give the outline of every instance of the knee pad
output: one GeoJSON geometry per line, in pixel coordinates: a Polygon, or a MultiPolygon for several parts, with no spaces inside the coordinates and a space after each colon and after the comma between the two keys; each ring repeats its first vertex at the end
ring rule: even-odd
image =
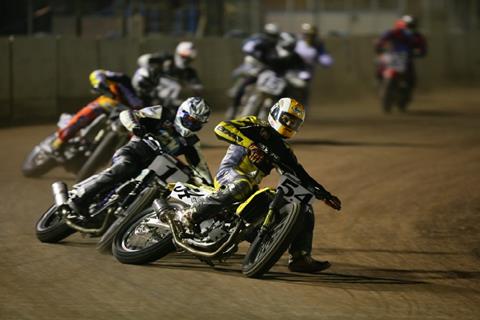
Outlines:
{"type": "Polygon", "coordinates": [[[249,181],[242,179],[240,180],[234,181],[225,185],[220,188],[219,193],[220,193],[231,198],[235,201],[241,201],[247,198],[251,193],[253,189],[252,186],[249,181]]]}

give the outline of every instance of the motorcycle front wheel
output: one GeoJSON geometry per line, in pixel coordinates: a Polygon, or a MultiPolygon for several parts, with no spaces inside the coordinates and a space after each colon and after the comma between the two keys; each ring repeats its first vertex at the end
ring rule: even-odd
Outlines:
{"type": "Polygon", "coordinates": [[[146,207],[150,206],[158,192],[158,187],[148,187],[142,191],[128,208],[126,208],[124,213],[115,220],[105,232],[102,236],[100,240],[97,245],[97,250],[103,253],[111,253],[112,243],[115,236],[120,227],[124,224],[128,224],[128,223],[137,212],[143,211],[146,207]]]}
{"type": "MultiPolygon", "coordinates": [[[[121,263],[130,264],[145,264],[153,262],[167,255],[175,250],[171,231],[168,224],[159,220],[156,213],[153,209],[150,208],[139,213],[131,219],[129,224],[125,224],[119,229],[113,242],[112,249],[113,254],[121,263]]],[[[183,208],[181,204],[172,202],[169,204],[178,210],[183,208]]]]}
{"type": "Polygon", "coordinates": [[[289,203],[280,209],[271,226],[264,231],[260,231],[246,253],[243,263],[242,270],[243,274],[251,278],[260,278],[276,263],[287,249],[290,244],[299,230],[303,221],[303,211],[300,204],[296,203],[289,203]]]}
{"type": "Polygon", "coordinates": [[[36,235],[38,239],[42,242],[47,243],[56,243],[76,232],[77,231],[71,228],[66,224],[64,219],[58,213],[57,207],[53,205],[42,215],[36,224],[36,235]]]}
{"type": "Polygon", "coordinates": [[[36,146],[30,153],[25,160],[22,166],[22,172],[24,176],[29,177],[37,177],[41,176],[49,171],[54,168],[58,163],[51,157],[40,147],[36,146]]]}

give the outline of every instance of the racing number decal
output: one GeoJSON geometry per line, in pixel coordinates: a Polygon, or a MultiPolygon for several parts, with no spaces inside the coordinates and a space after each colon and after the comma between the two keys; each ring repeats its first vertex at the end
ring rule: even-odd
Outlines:
{"type": "Polygon", "coordinates": [[[301,202],[309,203],[313,196],[311,193],[299,193],[297,192],[302,190],[298,190],[296,189],[302,188],[299,184],[289,179],[285,179],[280,187],[282,188],[285,197],[292,197],[301,202]]]}
{"type": "Polygon", "coordinates": [[[190,199],[192,196],[195,197],[199,197],[204,195],[197,189],[190,189],[180,185],[174,187],[173,191],[177,193],[179,199],[181,200],[184,198],[190,199]]]}

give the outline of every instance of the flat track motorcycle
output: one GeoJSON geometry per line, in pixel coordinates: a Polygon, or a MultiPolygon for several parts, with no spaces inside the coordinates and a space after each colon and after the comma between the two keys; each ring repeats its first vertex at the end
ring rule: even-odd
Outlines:
{"type": "Polygon", "coordinates": [[[169,185],[169,192],[154,201],[154,208],[138,213],[119,229],[113,241],[112,252],[121,263],[136,264],[150,263],[167,255],[176,249],[187,252],[212,265],[217,261],[222,261],[236,252],[240,242],[247,240],[251,243],[243,261],[242,272],[248,277],[258,278],[267,272],[277,262],[293,240],[302,225],[305,213],[312,209],[312,202],[317,198],[322,199],[321,191],[300,181],[287,166],[283,164],[279,156],[271,152],[264,146],[260,145],[263,151],[275,161],[281,173],[277,189],[265,188],[254,193],[245,201],[224,209],[213,218],[203,221],[193,230],[185,230],[177,215],[203,197],[215,191],[209,187],[199,187],[179,182],[174,185],[169,185]]]}
{"type": "Polygon", "coordinates": [[[152,202],[158,195],[159,191],[164,190],[168,181],[179,181],[201,183],[206,183],[204,179],[196,172],[194,168],[186,165],[178,159],[162,151],[158,142],[153,136],[147,135],[143,140],[158,147],[158,154],[154,161],[135,178],[118,185],[107,191],[96,195],[85,212],[80,215],[72,213],[68,206],[69,199],[82,192],[82,185],[87,183],[89,179],[76,184],[69,192],[66,185],[62,182],[55,182],[52,186],[55,202],[40,218],[36,225],[36,235],[41,242],[56,243],[76,232],[95,237],[102,236],[98,244],[98,249],[102,251],[110,250],[113,237],[117,229],[125,219],[150,206],[152,202]]]}
{"type": "MultiPolygon", "coordinates": [[[[33,149],[26,158],[22,166],[22,173],[27,177],[38,177],[43,175],[58,166],[62,166],[69,172],[77,174],[77,181],[83,180],[93,174],[103,165],[107,164],[116,149],[128,141],[128,133],[123,128],[119,122],[118,117],[119,113],[128,107],[118,106],[109,115],[103,114],[99,116],[87,126],[79,131],[75,136],[70,139],[58,150],[52,149],[52,143],[56,138],[56,133],[52,133],[36,146],[33,149]]],[[[58,128],[64,128],[70,120],[72,116],[68,114],[62,114],[57,124],[58,128]]]]}

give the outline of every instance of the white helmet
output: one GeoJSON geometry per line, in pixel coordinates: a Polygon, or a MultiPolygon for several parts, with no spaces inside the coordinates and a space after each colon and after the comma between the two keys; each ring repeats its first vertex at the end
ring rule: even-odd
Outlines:
{"type": "Polygon", "coordinates": [[[268,35],[273,37],[277,37],[279,35],[280,31],[280,29],[278,25],[274,23],[268,23],[264,25],[264,33],[268,35]]]}
{"type": "Polygon", "coordinates": [[[187,67],[187,66],[191,61],[195,59],[197,52],[193,43],[188,41],[183,41],[178,44],[176,48],[174,57],[175,61],[175,64],[177,67],[182,69],[187,67]]]}
{"type": "Polygon", "coordinates": [[[303,123],[305,118],[305,113],[304,106],[293,98],[281,98],[278,102],[271,107],[268,117],[268,121],[271,127],[277,131],[283,138],[290,138],[294,136],[300,127],[303,123]]]}
{"type": "Polygon", "coordinates": [[[179,132],[181,136],[186,137],[191,135],[202,128],[203,124],[207,122],[210,115],[210,108],[201,97],[190,97],[183,102],[178,108],[174,122],[175,129],[179,132]]]}

